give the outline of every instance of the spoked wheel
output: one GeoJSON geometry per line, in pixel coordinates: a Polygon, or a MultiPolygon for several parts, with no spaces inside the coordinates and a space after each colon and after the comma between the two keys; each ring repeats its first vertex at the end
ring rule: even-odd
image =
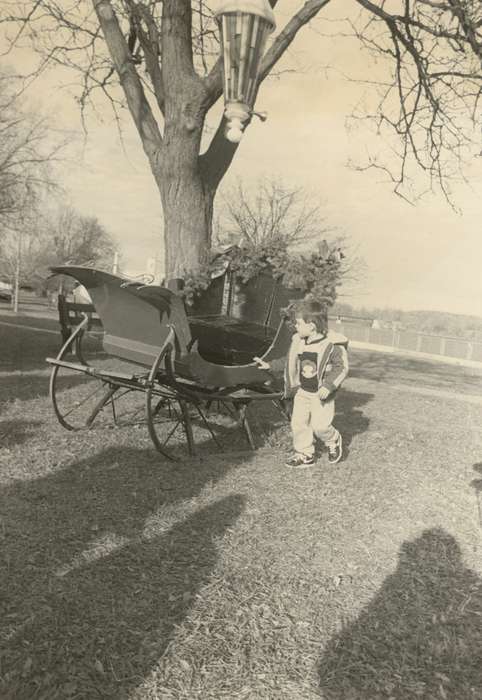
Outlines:
{"type": "Polygon", "coordinates": [[[177,401],[175,396],[160,395],[156,388],[150,387],[146,395],[146,409],[149,434],[156,449],[170,460],[175,461],[181,459],[183,454],[190,454],[190,449],[189,439],[185,424],[187,408],[177,401]]]}
{"type": "Polygon", "coordinates": [[[107,363],[105,357],[98,347],[83,348],[84,362],[78,362],[73,354],[76,342],[75,332],[65,344],[55,360],[51,360],[52,368],[50,379],[50,396],[56,416],[62,426],[69,430],[81,430],[90,429],[95,422],[97,426],[134,422],[137,414],[139,423],[143,418],[144,408],[142,399],[135,389],[136,381],[129,378],[130,374],[112,371],[112,362],[107,363]],[[124,402],[122,397],[127,397],[124,402]]]}
{"type": "Polygon", "coordinates": [[[50,380],[50,395],[56,416],[63,427],[70,430],[80,430],[90,428],[96,419],[107,406],[112,407],[112,399],[119,388],[95,377],[62,365],[57,365],[53,368],[50,380]]]}
{"type": "Polygon", "coordinates": [[[175,461],[197,454],[200,450],[201,444],[214,442],[217,447],[222,447],[206,417],[204,406],[192,399],[180,396],[177,392],[170,394],[164,386],[155,385],[149,388],[146,394],[146,409],[149,434],[157,450],[163,454],[169,459],[175,461]]]}
{"type": "Polygon", "coordinates": [[[146,411],[149,434],[156,449],[169,459],[175,461],[193,455],[197,452],[195,442],[199,440],[213,440],[218,447],[221,447],[207,420],[201,402],[189,394],[187,389],[185,395],[180,386],[174,379],[173,374],[170,370],[171,354],[171,346],[167,346],[161,351],[153,365],[149,376],[148,387],[146,393],[146,411]]]}

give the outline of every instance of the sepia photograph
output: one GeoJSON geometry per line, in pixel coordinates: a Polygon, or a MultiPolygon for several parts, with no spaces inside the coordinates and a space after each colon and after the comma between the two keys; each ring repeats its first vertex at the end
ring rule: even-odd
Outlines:
{"type": "Polygon", "coordinates": [[[478,0],[0,0],[0,700],[482,700],[482,3],[478,0]]]}

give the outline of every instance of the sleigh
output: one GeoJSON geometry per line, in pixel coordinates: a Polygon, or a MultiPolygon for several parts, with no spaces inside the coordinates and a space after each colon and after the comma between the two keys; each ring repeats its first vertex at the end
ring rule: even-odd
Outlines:
{"type": "MultiPolygon", "coordinates": [[[[46,358],[52,368],[50,382],[50,396],[56,416],[63,427],[69,430],[87,430],[109,417],[116,425],[146,423],[150,437],[156,449],[169,459],[179,459],[184,449],[191,455],[197,452],[196,440],[200,432],[222,448],[219,432],[210,420],[212,409],[225,411],[235,426],[241,428],[251,448],[255,448],[248,408],[259,402],[270,402],[286,418],[286,409],[281,392],[273,384],[273,374],[260,366],[252,358],[257,355],[270,364],[286,356],[292,333],[281,310],[289,292],[275,286],[264,296],[255,290],[255,296],[263,313],[262,320],[236,317],[226,300],[226,276],[219,295],[215,281],[203,309],[198,303],[188,317],[182,297],[168,287],[147,285],[90,268],[64,266],[52,268],[52,273],[72,276],[87,289],[102,325],[102,349],[89,350],[89,341],[83,340],[90,323],[87,314],[64,343],[56,358],[46,358]],[[273,328],[273,318],[278,320],[277,327],[273,328]]],[[[256,308],[248,301],[248,309],[256,308]]]]}

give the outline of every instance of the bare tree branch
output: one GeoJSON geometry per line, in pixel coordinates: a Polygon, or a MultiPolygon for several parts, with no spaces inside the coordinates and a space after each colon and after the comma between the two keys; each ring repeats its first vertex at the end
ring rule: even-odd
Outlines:
{"type": "Polygon", "coordinates": [[[14,229],[24,220],[30,210],[34,208],[42,193],[55,187],[56,183],[51,174],[51,166],[59,157],[66,138],[55,132],[46,119],[38,114],[34,116],[23,110],[16,95],[16,80],[9,75],[9,83],[0,82],[0,221],[3,229],[14,229]]]}
{"type": "Polygon", "coordinates": [[[454,1],[460,11],[460,3],[455,0],[441,3],[421,0],[400,0],[398,6],[402,11],[396,13],[397,4],[367,0],[355,0],[364,10],[358,22],[349,24],[352,33],[372,55],[389,57],[392,63],[392,81],[379,82],[379,100],[373,113],[359,110],[352,115],[351,122],[365,120],[372,123],[376,134],[391,144],[399,164],[397,172],[390,166],[371,155],[363,168],[376,168],[390,174],[396,194],[409,198],[412,163],[426,173],[431,187],[437,185],[451,203],[450,179],[457,174],[453,166],[459,165],[473,153],[474,143],[468,123],[471,119],[474,127],[479,126],[480,115],[479,100],[482,87],[482,72],[480,64],[480,38],[474,39],[482,12],[480,4],[468,0],[464,4],[464,17],[454,11],[454,1]]]}
{"type": "Polygon", "coordinates": [[[266,244],[281,242],[291,248],[295,248],[301,244],[309,244],[323,239],[333,230],[326,223],[318,205],[311,202],[308,193],[301,188],[289,186],[274,178],[260,178],[253,187],[247,189],[241,180],[231,189],[223,195],[218,226],[219,230],[217,236],[220,243],[234,243],[256,247],[266,244]]]}
{"type": "Polygon", "coordinates": [[[159,59],[161,50],[160,45],[160,37],[158,29],[152,15],[144,5],[140,3],[135,4],[129,1],[128,3],[132,12],[133,26],[136,34],[142,47],[145,58],[146,66],[157,102],[162,114],[164,114],[165,105],[164,96],[164,87],[159,59]]]}
{"type": "Polygon", "coordinates": [[[127,43],[122,33],[116,16],[112,8],[110,0],[93,0],[93,5],[101,28],[121,84],[123,88],[132,117],[140,135],[145,152],[151,162],[156,162],[162,140],[161,133],[152,113],[151,108],[146,98],[142,85],[131,58],[127,43]]]}
{"type": "MultiPolygon", "coordinates": [[[[277,36],[270,48],[264,56],[260,70],[260,82],[262,82],[293,41],[300,29],[304,26],[320,12],[325,6],[329,4],[330,0],[307,0],[302,7],[290,20],[286,26],[277,36]]],[[[270,5],[275,6],[274,1],[270,5]]]]}

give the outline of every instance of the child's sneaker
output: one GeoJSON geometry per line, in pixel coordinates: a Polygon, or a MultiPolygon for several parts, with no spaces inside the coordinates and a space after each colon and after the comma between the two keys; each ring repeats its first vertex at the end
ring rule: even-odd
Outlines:
{"type": "Polygon", "coordinates": [[[315,461],[313,456],[301,455],[302,454],[297,454],[292,457],[285,462],[285,466],[292,468],[301,469],[306,468],[313,465],[315,461]]]}
{"type": "Polygon", "coordinates": [[[340,433],[337,443],[333,446],[330,445],[328,448],[328,459],[329,463],[334,464],[338,463],[342,458],[343,454],[342,443],[342,437],[340,433]]]}

